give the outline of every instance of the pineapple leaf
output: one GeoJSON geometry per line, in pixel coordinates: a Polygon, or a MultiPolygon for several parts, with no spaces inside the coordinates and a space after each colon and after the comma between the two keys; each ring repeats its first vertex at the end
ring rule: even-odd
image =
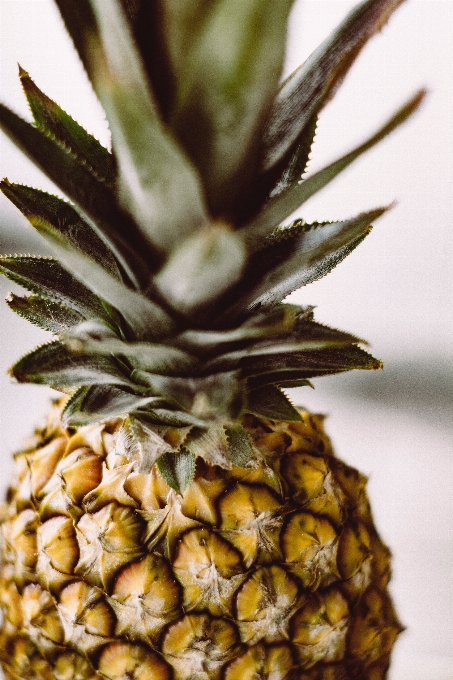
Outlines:
{"type": "Polygon", "coordinates": [[[68,31],[78,52],[87,73],[90,74],[90,36],[96,32],[96,21],[89,0],[77,0],[77,4],[72,0],[54,0],[59,10],[68,31]]]}
{"type": "Polygon", "coordinates": [[[252,413],[257,416],[279,421],[300,421],[302,419],[299,413],[289,400],[277,386],[273,385],[262,386],[259,390],[252,390],[248,395],[246,411],[252,413]]]}
{"type": "Polygon", "coordinates": [[[246,357],[257,357],[265,355],[290,353],[304,351],[315,351],[358,343],[363,341],[347,333],[312,322],[301,322],[294,331],[282,337],[255,343],[242,349],[223,354],[204,364],[204,370],[208,372],[234,370],[241,366],[246,357]]]}
{"type": "Polygon", "coordinates": [[[182,450],[176,453],[164,453],[157,459],[157,464],[159,471],[167,484],[179,493],[183,493],[194,477],[196,468],[196,459],[194,455],[186,451],[182,450]]]}
{"type": "Polygon", "coordinates": [[[295,367],[272,371],[252,377],[246,381],[250,391],[260,389],[264,386],[271,385],[276,385],[284,388],[287,387],[294,387],[309,386],[314,388],[313,384],[305,377],[305,370],[295,367]]]}
{"type": "Polygon", "coordinates": [[[326,375],[355,369],[376,370],[382,367],[382,363],[364,350],[354,345],[307,352],[294,352],[290,354],[279,354],[256,357],[245,358],[242,363],[242,375],[248,378],[265,374],[275,374],[283,371],[292,370],[297,371],[297,378],[309,379],[318,376],[326,375]]]}
{"type": "Polygon", "coordinates": [[[220,203],[225,206],[225,197],[231,195],[230,201],[235,199],[239,189],[253,179],[252,172],[256,171],[260,141],[258,133],[277,90],[282,68],[285,48],[287,19],[293,0],[248,0],[219,0],[213,6],[196,43],[186,56],[186,65],[178,95],[178,109],[174,125],[180,138],[201,171],[214,212],[220,203]]]}
{"type": "MultiPolygon", "coordinates": [[[[174,100],[174,77],[169,60],[171,49],[181,32],[182,26],[180,19],[182,0],[175,3],[136,0],[120,0],[123,8],[146,66],[148,76],[152,84],[162,112],[168,113],[174,100]],[[172,38],[165,43],[164,33],[169,33],[172,38]],[[169,14],[173,14],[176,21],[167,21],[169,14]]],[[[97,26],[90,0],[60,0],[55,0],[63,19],[77,49],[86,71],[92,77],[92,58],[90,54],[92,37],[97,34],[97,26]]],[[[196,0],[185,0],[190,15],[193,8],[196,4],[196,0]]],[[[184,26],[187,33],[194,33],[194,24],[184,26]]]]}
{"type": "Polygon", "coordinates": [[[144,417],[150,422],[155,424],[177,428],[196,427],[204,428],[206,425],[205,421],[199,419],[184,411],[177,410],[173,410],[173,408],[155,408],[147,410],[141,413],[139,408],[136,413],[137,417],[144,417]]]}
{"type": "Polygon", "coordinates": [[[74,271],[77,278],[81,281],[86,281],[95,295],[104,299],[121,313],[135,335],[137,339],[148,338],[157,338],[171,332],[173,328],[173,323],[170,317],[156,304],[140,293],[129,288],[114,277],[92,258],[79,251],[74,250],[64,237],[48,223],[42,222],[35,225],[40,234],[46,239],[54,253],[68,271],[74,271]]]}
{"type": "Polygon", "coordinates": [[[92,292],[76,279],[54,259],[45,257],[25,256],[0,256],[0,271],[9,279],[31,292],[36,294],[40,297],[53,300],[62,304],[86,318],[102,319],[112,325],[112,314],[102,302],[92,292]]]}
{"type": "Polygon", "coordinates": [[[175,3],[167,0],[161,0],[160,5],[160,11],[165,43],[172,69],[179,81],[183,81],[187,68],[187,57],[199,39],[215,3],[210,0],[179,0],[175,3]]]}
{"type": "Polygon", "coordinates": [[[161,407],[166,405],[165,399],[156,396],[146,397],[128,392],[110,384],[96,384],[78,388],[66,405],[62,415],[62,421],[65,427],[77,427],[94,423],[119,416],[123,416],[139,409],[144,409],[148,407],[161,407]]]}
{"type": "Polygon", "coordinates": [[[216,299],[238,280],[245,264],[245,249],[240,236],[222,224],[213,224],[185,240],[175,250],[164,267],[155,278],[156,286],[178,312],[188,315],[203,307],[206,314],[206,305],[216,299]]]}
{"type": "Polygon", "coordinates": [[[176,239],[183,238],[207,221],[207,216],[198,175],[161,123],[156,106],[147,85],[147,79],[125,16],[117,0],[90,0],[99,28],[99,37],[92,36],[92,65],[93,85],[107,113],[112,132],[113,146],[119,160],[119,191],[121,204],[133,216],[147,240],[164,252],[171,250],[176,239]]]}
{"type": "Polygon", "coordinates": [[[394,10],[401,4],[403,0],[366,0],[355,7],[340,25],[292,75],[283,83],[270,115],[264,137],[264,154],[263,165],[266,170],[278,163],[298,142],[300,135],[312,119],[334,95],[361,50],[370,38],[383,27],[394,10]]]}
{"type": "Polygon", "coordinates": [[[96,338],[92,336],[83,322],[79,327],[73,328],[63,338],[64,343],[74,353],[122,356],[127,359],[134,368],[152,373],[168,375],[183,375],[197,369],[198,365],[197,358],[169,345],[134,342],[125,342],[113,337],[96,338]]]}
{"type": "Polygon", "coordinates": [[[108,150],[104,147],[69,115],[39,89],[26,71],[19,66],[19,73],[22,85],[37,127],[60,144],[74,156],[80,163],[84,165],[100,180],[112,186],[116,176],[116,169],[113,157],[108,150]]]}
{"type": "Polygon", "coordinates": [[[231,469],[230,450],[227,435],[222,423],[211,424],[207,430],[193,429],[184,442],[184,448],[196,457],[202,457],[210,466],[218,466],[227,469],[231,469]]]}
{"type": "Polygon", "coordinates": [[[144,371],[134,370],[131,376],[136,383],[151,389],[153,393],[162,395],[171,400],[183,410],[202,420],[222,420],[226,418],[236,418],[242,409],[242,389],[238,379],[238,371],[233,371],[195,377],[177,377],[153,374],[144,371]]]}
{"type": "Polygon", "coordinates": [[[155,264],[156,258],[152,252],[143,253],[144,245],[137,236],[137,229],[132,220],[119,209],[113,192],[104,184],[98,180],[72,156],[37,129],[0,104],[0,127],[14,142],[74,203],[77,211],[83,219],[89,222],[106,242],[129,279],[138,289],[140,285],[135,273],[149,270],[149,262],[155,264]],[[142,255],[138,256],[138,252],[146,256],[148,263],[146,268],[142,255]]]}
{"type": "Polygon", "coordinates": [[[340,222],[315,223],[311,225],[302,225],[298,222],[292,227],[275,231],[265,243],[264,248],[253,256],[250,263],[249,275],[260,279],[226,313],[230,319],[245,311],[250,312],[268,308],[282,300],[293,291],[324,276],[357,247],[371,230],[371,223],[383,214],[389,208],[379,208],[340,222]]]}
{"type": "MultiPolygon", "coordinates": [[[[301,179],[307,167],[318,124],[318,117],[315,115],[309,120],[298,138],[297,143],[289,158],[289,160],[281,172],[277,182],[273,181],[275,185],[270,194],[270,198],[278,195],[301,179]]],[[[270,173],[271,177],[275,175],[275,169],[270,173]]],[[[276,168],[278,172],[279,166],[276,168]]]]}
{"type": "Polygon", "coordinates": [[[52,300],[40,298],[39,296],[32,296],[24,297],[18,296],[12,293],[7,301],[8,306],[17,314],[37,326],[58,336],[84,321],[84,317],[80,313],[52,300]]]}
{"type": "Polygon", "coordinates": [[[344,156],[309,177],[272,198],[260,214],[244,228],[244,237],[250,250],[255,250],[259,248],[263,238],[268,236],[282,221],[297,209],[313,195],[324,187],[355,160],[379,142],[384,138],[416,111],[425,95],[425,91],[421,90],[393,115],[385,125],[363,143],[344,156]]]}
{"type": "Polygon", "coordinates": [[[138,472],[142,474],[149,474],[153,466],[159,457],[175,450],[160,436],[146,419],[130,416],[127,422],[128,429],[130,433],[130,442],[129,449],[126,453],[127,457],[132,460],[136,459],[138,463],[138,472]]]}
{"type": "Polygon", "coordinates": [[[11,374],[19,382],[26,382],[51,385],[57,388],[61,387],[100,384],[104,383],[121,385],[136,388],[127,375],[128,370],[112,357],[81,355],[75,355],[71,353],[59,342],[51,342],[39,347],[25,356],[12,366],[10,370],[11,374]]]}
{"type": "Polygon", "coordinates": [[[47,223],[56,229],[76,248],[95,259],[112,275],[121,280],[121,276],[113,254],[89,224],[82,220],[74,208],[64,201],[54,196],[30,187],[17,184],[12,184],[4,179],[0,184],[1,191],[27,218],[31,224],[39,229],[39,225],[47,223]]]}
{"type": "Polygon", "coordinates": [[[227,438],[229,451],[229,457],[233,465],[236,465],[240,467],[246,467],[254,457],[253,447],[245,429],[240,423],[235,423],[224,427],[227,438]]]}
{"type": "Polygon", "coordinates": [[[213,353],[217,354],[221,351],[227,351],[238,345],[246,346],[261,338],[267,338],[287,333],[293,329],[299,314],[306,315],[306,310],[296,305],[283,304],[277,305],[266,314],[251,315],[242,326],[224,331],[205,331],[191,330],[185,331],[176,337],[172,344],[189,352],[193,352],[198,356],[213,353]]]}

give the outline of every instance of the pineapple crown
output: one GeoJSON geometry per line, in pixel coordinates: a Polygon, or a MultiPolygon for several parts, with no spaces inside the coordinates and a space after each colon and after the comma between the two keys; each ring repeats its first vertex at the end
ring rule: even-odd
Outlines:
{"type": "Polygon", "coordinates": [[[313,310],[282,302],[289,293],[325,275],[364,239],[373,223],[387,208],[378,208],[343,221],[307,223],[300,219],[284,225],[289,216],[351,163],[405,120],[418,107],[424,92],[419,92],[369,139],[318,172],[304,177],[320,111],[333,95],[367,40],[380,29],[403,0],[364,0],[306,62],[281,83],[287,21],[293,0],[55,0],[111,126],[112,154],[41,91],[21,67],[19,75],[34,118],[34,126],[0,105],[0,126],[72,202],[5,180],[0,188],[47,241],[55,258],[2,256],[0,272],[32,293],[27,298],[12,294],[8,301],[11,309],[57,337],[19,360],[10,371],[19,382],[45,383],[71,395],[63,413],[65,426],[80,426],[125,414],[128,428],[142,448],[141,465],[148,468],[158,458],[166,474],[188,479],[197,454],[217,465],[246,464],[252,449],[239,420],[245,412],[276,420],[297,420],[300,416],[282,390],[308,384],[311,378],[350,370],[379,368],[381,364],[359,346],[358,337],[314,322],[313,310]],[[178,429],[178,446],[170,446],[164,436],[169,428],[178,429]]]}

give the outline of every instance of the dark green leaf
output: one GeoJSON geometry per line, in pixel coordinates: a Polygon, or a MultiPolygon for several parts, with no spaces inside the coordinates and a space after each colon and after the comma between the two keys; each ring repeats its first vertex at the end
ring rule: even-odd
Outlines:
{"type": "Polygon", "coordinates": [[[78,279],[87,283],[95,295],[103,299],[119,311],[127,322],[136,339],[157,339],[171,332],[174,327],[172,319],[156,304],[142,294],[130,288],[113,276],[92,258],[79,251],[75,250],[61,234],[48,223],[42,222],[34,226],[49,243],[53,252],[66,269],[73,271],[78,279]]]}
{"type": "Polygon", "coordinates": [[[126,427],[130,436],[128,444],[128,450],[124,452],[130,460],[136,460],[138,464],[138,472],[142,474],[149,474],[156,461],[163,455],[175,451],[156,431],[156,428],[143,417],[138,417],[130,416],[128,420],[122,427],[126,427]]]}
{"type": "Polygon", "coordinates": [[[259,249],[264,238],[270,235],[275,228],[313,195],[324,187],[349,165],[361,155],[383,139],[417,110],[425,94],[424,90],[420,91],[392,116],[387,123],[365,142],[357,147],[347,154],[304,180],[270,199],[263,211],[248,225],[243,229],[244,237],[249,248],[253,251],[259,249]]]}
{"type": "Polygon", "coordinates": [[[229,457],[232,463],[240,467],[246,467],[254,457],[253,448],[247,432],[243,426],[237,423],[235,423],[225,427],[229,450],[229,457]]]}
{"type": "Polygon", "coordinates": [[[221,422],[216,424],[212,424],[206,429],[202,430],[194,428],[186,439],[184,445],[185,449],[194,455],[194,457],[202,457],[210,466],[218,466],[227,469],[231,469],[232,463],[229,455],[230,451],[229,445],[225,430],[221,422]]]}
{"type": "Polygon", "coordinates": [[[205,427],[207,423],[183,411],[160,408],[152,408],[154,409],[145,410],[142,414],[139,409],[136,414],[141,417],[145,417],[150,423],[172,427],[180,428],[187,427],[205,427]]]}
{"type": "Polygon", "coordinates": [[[264,138],[264,168],[268,169],[280,161],[297,141],[300,134],[313,118],[332,97],[363,47],[370,38],[385,24],[392,13],[404,0],[366,0],[355,7],[339,26],[316,50],[303,65],[298,68],[283,84],[268,121],[268,125],[264,138]]]}
{"type": "Polygon", "coordinates": [[[247,0],[220,0],[214,4],[194,47],[186,56],[185,70],[178,99],[179,103],[175,124],[178,135],[201,171],[212,207],[224,206],[231,193],[233,199],[245,184],[252,181],[257,164],[260,139],[259,132],[277,90],[282,68],[286,41],[286,24],[293,0],[247,0]]]}
{"type": "MultiPolygon", "coordinates": [[[[166,0],[120,0],[133,32],[135,41],[139,48],[162,113],[167,117],[174,99],[174,79],[170,62],[174,51],[172,47],[178,40],[181,29],[180,17],[183,0],[173,3],[166,0]],[[172,37],[171,45],[167,37],[165,33],[170,33],[172,37]],[[175,14],[169,18],[169,14],[175,14]]],[[[92,77],[92,60],[91,56],[92,36],[97,34],[97,25],[89,0],[55,0],[88,74],[92,77]]],[[[182,21],[187,18],[191,23],[185,25],[186,31],[195,33],[195,26],[191,19],[196,21],[197,13],[192,11],[199,0],[186,0],[182,21]]],[[[212,0],[203,0],[209,10],[212,0]]]]}
{"type": "Polygon", "coordinates": [[[74,156],[79,162],[83,164],[99,179],[113,186],[116,174],[116,169],[113,157],[100,143],[37,87],[26,71],[19,67],[19,73],[23,89],[25,93],[37,127],[60,144],[74,156]]]}
{"type": "Polygon", "coordinates": [[[83,220],[72,206],[57,197],[27,186],[9,183],[6,179],[0,182],[1,191],[27,218],[39,231],[41,226],[46,223],[59,231],[68,241],[72,245],[96,260],[111,274],[121,281],[121,277],[114,256],[110,250],[88,223],[83,220]]]}
{"type": "Polygon", "coordinates": [[[294,150],[290,156],[288,162],[283,164],[283,170],[277,174],[278,179],[270,194],[271,197],[277,196],[284,191],[300,180],[306,169],[309,159],[317,128],[318,117],[314,116],[303,129],[294,150]]]}
{"type": "Polygon", "coordinates": [[[152,252],[143,252],[144,245],[132,220],[123,212],[118,207],[115,195],[106,185],[98,180],[72,156],[37,129],[20,118],[6,107],[0,104],[0,127],[14,142],[73,202],[82,219],[95,228],[108,245],[131,282],[139,289],[140,283],[137,279],[136,273],[141,271],[148,272],[151,265],[155,266],[156,258],[152,252]]]}
{"type": "Polygon", "coordinates": [[[305,314],[306,310],[297,305],[281,304],[274,307],[265,314],[259,314],[249,317],[243,325],[230,330],[220,331],[205,331],[191,330],[185,331],[176,337],[173,344],[199,356],[212,352],[216,354],[222,351],[227,351],[238,345],[248,345],[260,338],[267,338],[286,333],[293,329],[297,316],[301,313],[305,314]]]}
{"type": "Polygon", "coordinates": [[[119,363],[110,357],[98,356],[73,355],[60,342],[52,342],[39,347],[19,360],[10,370],[12,375],[20,382],[27,382],[50,385],[60,387],[100,384],[114,384],[135,387],[128,376],[126,367],[120,367],[119,363]]]}
{"type": "Polygon", "coordinates": [[[20,316],[37,326],[58,336],[84,321],[84,317],[78,312],[50,299],[44,299],[37,296],[21,297],[12,293],[7,301],[9,307],[20,316]]]}
{"type": "Polygon", "coordinates": [[[93,36],[91,69],[93,85],[106,111],[111,128],[114,149],[118,159],[120,201],[125,209],[133,216],[144,237],[162,251],[167,252],[174,247],[175,240],[183,238],[207,222],[207,216],[201,186],[196,172],[162,124],[138,53],[126,17],[117,0],[90,0],[98,24],[99,37],[93,36]]]}
{"type": "Polygon", "coordinates": [[[78,52],[87,73],[90,74],[90,36],[96,32],[96,22],[89,0],[77,0],[77,3],[72,0],[55,0],[64,22],[78,52]]]}
{"type": "Polygon", "coordinates": [[[213,421],[236,418],[242,407],[242,387],[238,379],[237,372],[233,371],[198,377],[176,377],[153,374],[138,370],[133,370],[132,379],[143,386],[151,389],[153,393],[165,396],[171,400],[183,410],[202,421],[213,421]]]}
{"type": "Polygon", "coordinates": [[[280,421],[300,421],[301,417],[299,413],[279,388],[274,385],[268,385],[251,391],[248,396],[246,410],[258,416],[280,421]]]}
{"type": "Polygon", "coordinates": [[[274,371],[270,370],[269,372],[254,376],[246,380],[250,391],[260,388],[267,385],[276,385],[284,387],[292,387],[309,386],[313,388],[313,384],[309,380],[304,377],[306,372],[303,368],[293,367],[274,371]]]}
{"type": "Polygon", "coordinates": [[[256,342],[244,348],[225,354],[221,354],[205,364],[203,369],[207,372],[234,370],[240,367],[246,358],[275,354],[280,354],[304,351],[315,351],[363,342],[358,338],[347,333],[308,321],[300,321],[293,331],[274,339],[256,342]]]}
{"type": "Polygon", "coordinates": [[[124,342],[114,337],[97,337],[89,332],[86,324],[81,324],[78,328],[71,328],[71,332],[65,335],[64,342],[72,351],[87,354],[113,355],[125,357],[134,368],[151,373],[170,375],[183,375],[197,370],[198,360],[194,357],[181,350],[165,345],[140,342],[124,342]]]}
{"type": "Polygon", "coordinates": [[[351,346],[306,352],[294,352],[286,354],[247,358],[242,361],[242,372],[244,376],[249,377],[267,374],[275,374],[289,370],[297,371],[297,377],[309,379],[318,376],[331,374],[354,369],[370,369],[374,370],[382,368],[382,363],[357,346],[351,346]]]}
{"type": "Polygon", "coordinates": [[[184,451],[180,451],[176,453],[165,453],[158,458],[157,463],[159,471],[168,485],[179,493],[183,493],[192,480],[195,474],[196,464],[196,460],[193,454],[184,451]]]}
{"type": "Polygon", "coordinates": [[[276,231],[270,237],[264,248],[255,254],[250,263],[250,270],[249,280],[258,279],[257,283],[246,293],[226,312],[227,318],[234,318],[243,311],[250,312],[268,308],[284,299],[287,295],[305,285],[323,277],[357,247],[370,231],[370,224],[385,212],[388,208],[379,208],[340,222],[315,223],[311,225],[299,225],[276,231]]]}
{"type": "Polygon", "coordinates": [[[97,297],[92,292],[76,279],[54,259],[45,257],[23,256],[0,256],[0,271],[9,279],[38,296],[56,301],[77,312],[85,318],[92,318],[105,320],[112,324],[112,315],[97,297]]]}
{"type": "Polygon", "coordinates": [[[146,397],[128,392],[109,384],[96,384],[81,387],[77,390],[68,402],[62,414],[62,421],[65,427],[77,427],[105,420],[119,416],[123,416],[137,410],[152,406],[159,407],[164,406],[165,400],[160,397],[146,397]]]}

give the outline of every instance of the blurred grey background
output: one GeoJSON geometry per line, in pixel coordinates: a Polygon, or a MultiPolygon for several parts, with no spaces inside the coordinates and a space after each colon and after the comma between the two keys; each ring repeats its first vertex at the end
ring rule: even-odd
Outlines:
{"type": "MultiPolygon", "coordinates": [[[[453,363],[453,39],[453,2],[449,0],[410,0],[398,10],[388,26],[366,47],[338,94],[322,115],[310,169],[315,170],[363,139],[422,84],[431,92],[421,111],[410,122],[345,172],[343,176],[303,207],[304,219],[336,219],[397,200],[396,207],[377,223],[369,239],[328,277],[292,295],[292,299],[305,304],[316,304],[317,319],[369,339],[373,353],[385,362],[385,372],[346,375],[316,380],[316,389],[293,390],[293,401],[329,415],[327,427],[340,456],[369,475],[369,488],[379,529],[394,553],[393,591],[401,619],[408,628],[397,644],[389,680],[453,680],[453,363]]],[[[17,76],[17,61],[28,71],[40,87],[107,145],[108,133],[102,111],[93,95],[51,0],[0,0],[0,99],[30,119],[17,76]]],[[[6,488],[10,472],[10,455],[46,413],[52,390],[43,387],[13,385],[5,374],[10,363],[48,337],[11,313],[2,302],[0,321],[0,419],[2,450],[1,488],[6,488]]],[[[296,0],[290,28],[287,73],[303,61],[355,3],[348,0],[296,0]]],[[[46,253],[46,249],[19,213],[0,195],[0,253],[46,253]]],[[[57,193],[56,189],[1,135],[0,140],[0,176],[57,193]]],[[[1,299],[13,288],[6,280],[0,282],[1,299]]]]}

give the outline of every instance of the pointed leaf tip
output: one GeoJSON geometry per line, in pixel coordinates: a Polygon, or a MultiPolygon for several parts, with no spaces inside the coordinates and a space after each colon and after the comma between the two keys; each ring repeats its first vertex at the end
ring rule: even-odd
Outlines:
{"type": "Polygon", "coordinates": [[[264,168],[269,169],[280,161],[295,148],[301,135],[312,117],[320,112],[325,105],[334,95],[354,62],[367,42],[385,25],[394,11],[402,4],[403,0],[365,0],[354,7],[341,23],[311,55],[308,59],[285,80],[275,101],[264,136],[264,168]]]}
{"type": "Polygon", "coordinates": [[[266,237],[291,214],[316,193],[322,189],[358,158],[381,141],[403,123],[418,109],[426,94],[426,90],[421,89],[395,112],[378,131],[348,153],[301,181],[294,184],[269,200],[262,212],[251,222],[243,228],[244,237],[250,250],[256,250],[260,248],[264,237],[266,237]]]}
{"type": "Polygon", "coordinates": [[[19,74],[22,86],[37,127],[66,151],[72,155],[76,161],[87,168],[96,178],[110,186],[114,184],[116,173],[116,167],[112,154],[94,137],[81,126],[55,102],[42,92],[24,69],[19,64],[19,74]]]}
{"type": "Polygon", "coordinates": [[[193,454],[183,450],[176,453],[165,453],[160,456],[157,461],[157,465],[160,473],[168,485],[179,493],[183,493],[194,477],[196,468],[196,459],[193,454]]]}

